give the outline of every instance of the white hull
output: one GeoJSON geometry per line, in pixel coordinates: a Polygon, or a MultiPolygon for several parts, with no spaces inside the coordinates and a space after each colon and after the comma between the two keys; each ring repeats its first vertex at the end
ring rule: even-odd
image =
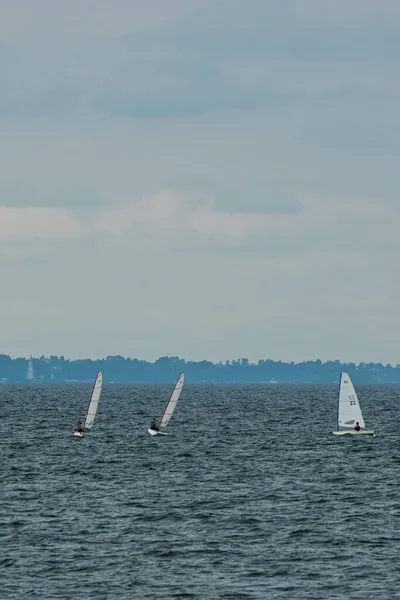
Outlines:
{"type": "Polygon", "coordinates": [[[364,435],[375,436],[375,431],[373,430],[362,430],[358,431],[354,430],[342,430],[340,431],[332,431],[333,434],[338,436],[349,435],[357,436],[364,435]]]}
{"type": "Polygon", "coordinates": [[[83,437],[83,432],[80,432],[76,431],[72,434],[75,436],[79,437],[83,437]]]}
{"type": "Polygon", "coordinates": [[[159,431],[153,430],[149,428],[148,431],[149,434],[153,436],[158,435],[163,435],[165,436],[169,434],[164,433],[159,431]]]}

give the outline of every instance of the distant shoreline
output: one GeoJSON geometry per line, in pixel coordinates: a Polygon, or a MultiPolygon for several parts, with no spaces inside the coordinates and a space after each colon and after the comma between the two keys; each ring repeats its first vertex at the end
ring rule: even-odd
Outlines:
{"type": "Polygon", "coordinates": [[[400,384],[400,365],[395,365],[376,363],[343,363],[338,360],[323,362],[319,360],[296,363],[277,361],[270,359],[261,359],[255,364],[244,358],[216,363],[209,361],[187,361],[179,357],[162,357],[153,362],[119,356],[110,356],[99,360],[85,359],[71,360],[61,356],[13,358],[5,354],[0,354],[0,383],[30,384],[83,384],[92,382],[98,371],[102,371],[105,384],[169,384],[175,381],[180,372],[185,372],[185,383],[207,384],[260,385],[305,385],[337,384],[342,371],[347,372],[356,385],[393,385],[400,384]]]}

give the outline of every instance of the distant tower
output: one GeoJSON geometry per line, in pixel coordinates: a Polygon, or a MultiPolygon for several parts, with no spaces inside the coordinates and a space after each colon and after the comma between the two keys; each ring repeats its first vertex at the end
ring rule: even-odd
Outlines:
{"type": "Polygon", "coordinates": [[[34,377],[34,372],[32,359],[32,355],[31,354],[28,364],[27,380],[33,380],[35,376],[34,377]]]}

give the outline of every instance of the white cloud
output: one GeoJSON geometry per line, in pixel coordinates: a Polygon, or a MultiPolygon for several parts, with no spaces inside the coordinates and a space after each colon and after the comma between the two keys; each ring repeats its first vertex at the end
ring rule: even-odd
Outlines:
{"type": "Polygon", "coordinates": [[[308,263],[312,262],[316,269],[315,256],[320,260],[322,271],[329,262],[329,268],[339,268],[343,263],[348,267],[362,267],[363,274],[367,264],[372,264],[373,258],[384,255],[389,245],[400,250],[397,232],[400,226],[400,212],[390,204],[378,198],[351,196],[329,196],[321,194],[304,194],[301,198],[302,210],[294,213],[251,213],[216,210],[217,198],[180,190],[163,190],[154,195],[100,212],[94,220],[94,229],[113,239],[121,240],[133,247],[150,247],[167,251],[177,248],[209,252],[211,247],[230,246],[252,253],[252,262],[259,252],[264,257],[278,260],[290,257],[295,261],[302,258],[308,263]]]}
{"type": "Polygon", "coordinates": [[[215,207],[215,199],[211,196],[203,196],[194,192],[178,190],[163,190],[155,195],[101,212],[95,220],[95,228],[101,232],[120,236],[124,235],[154,238],[154,242],[168,243],[168,238],[175,238],[189,246],[198,241],[200,237],[205,237],[217,244],[241,244],[250,239],[263,234],[268,230],[268,224],[271,217],[264,213],[249,213],[218,211],[215,207]]]}
{"type": "Polygon", "coordinates": [[[85,232],[85,228],[66,209],[44,208],[35,207],[19,208],[4,206],[0,206],[0,243],[9,242],[37,240],[45,239],[50,240],[68,239],[82,236],[85,232]]]}
{"type": "Polygon", "coordinates": [[[154,196],[146,197],[138,201],[128,203],[124,205],[103,211],[99,214],[95,220],[95,228],[100,231],[116,235],[122,235],[128,232],[141,231],[149,227],[158,230],[167,226],[170,222],[170,218],[178,214],[181,206],[181,194],[166,190],[160,192],[154,196]]]}

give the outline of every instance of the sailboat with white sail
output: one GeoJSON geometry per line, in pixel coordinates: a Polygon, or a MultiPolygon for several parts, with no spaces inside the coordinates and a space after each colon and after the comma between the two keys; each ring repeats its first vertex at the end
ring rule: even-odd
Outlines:
{"type": "Polygon", "coordinates": [[[161,431],[166,428],[170,421],[178,401],[181,394],[182,389],[184,381],[184,373],[181,373],[176,383],[169,399],[167,403],[160,421],[159,425],[154,425],[153,429],[153,422],[147,432],[151,435],[169,435],[161,431]]]}
{"type": "Polygon", "coordinates": [[[74,433],[75,436],[82,437],[85,431],[90,429],[93,425],[94,421],[98,408],[101,393],[102,389],[102,373],[99,371],[97,374],[92,390],[87,409],[84,423],[83,427],[79,426],[80,420],[74,433]]]}
{"type": "Polygon", "coordinates": [[[338,419],[337,430],[331,432],[335,435],[375,435],[375,431],[371,429],[366,428],[360,405],[353,385],[349,376],[347,373],[341,373],[339,388],[338,411],[338,419]]]}

